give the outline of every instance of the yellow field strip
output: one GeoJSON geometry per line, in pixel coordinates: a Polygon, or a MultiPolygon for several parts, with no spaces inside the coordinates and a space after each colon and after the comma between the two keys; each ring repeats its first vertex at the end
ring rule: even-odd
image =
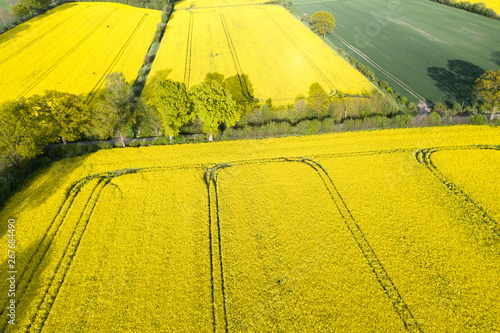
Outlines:
{"type": "Polygon", "coordinates": [[[92,3],[92,4],[62,5],[60,9],[38,22],[46,26],[46,21],[56,22],[57,29],[42,32],[41,36],[37,37],[29,30],[37,27],[29,27],[27,31],[35,40],[29,41],[20,52],[6,58],[0,65],[0,70],[5,73],[6,79],[0,83],[0,102],[9,99],[43,93],[47,88],[87,96],[91,99],[100,92],[106,74],[112,71],[123,72],[130,83],[135,79],[151,41],[160,17],[160,11],[144,10],[117,4],[92,3]],[[74,15],[66,18],[65,7],[74,15]],[[82,9],[76,14],[72,13],[75,7],[82,9]],[[64,15],[65,19],[61,21],[58,15],[64,15]],[[86,22],[83,27],[77,22],[86,22]],[[13,70],[13,68],[20,68],[20,62],[22,70],[13,70]]]}

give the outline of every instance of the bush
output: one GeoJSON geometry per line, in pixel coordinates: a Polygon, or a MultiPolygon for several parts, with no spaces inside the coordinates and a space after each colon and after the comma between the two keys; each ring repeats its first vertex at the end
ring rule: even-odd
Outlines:
{"type": "Polygon", "coordinates": [[[460,103],[455,103],[452,107],[453,112],[456,114],[460,114],[462,111],[462,107],[460,103]]]}
{"type": "Polygon", "coordinates": [[[278,135],[279,127],[277,123],[275,122],[271,122],[267,124],[263,126],[262,125],[262,130],[265,136],[270,136],[270,137],[278,135]]]}
{"type": "Polygon", "coordinates": [[[332,118],[328,117],[328,118],[323,119],[322,124],[322,130],[324,133],[328,133],[336,131],[337,125],[335,122],[336,121],[332,118]]]}
{"type": "Polygon", "coordinates": [[[379,83],[379,87],[384,90],[388,88],[389,86],[388,82],[384,81],[382,81],[379,83]]]}
{"type": "Polygon", "coordinates": [[[488,120],[486,115],[478,114],[476,115],[472,115],[469,117],[471,124],[476,125],[484,125],[488,120]]]}
{"type": "Polygon", "coordinates": [[[436,103],[433,108],[433,111],[438,113],[441,114],[445,112],[446,110],[447,112],[447,108],[444,104],[440,103],[436,103]]]}
{"type": "Polygon", "coordinates": [[[98,143],[97,146],[100,149],[109,149],[113,148],[113,146],[110,142],[104,141],[102,141],[98,143]]]}
{"type": "Polygon", "coordinates": [[[135,139],[133,140],[128,143],[128,147],[139,147],[140,145],[138,141],[139,140],[135,140],[135,139]]]}
{"type": "Polygon", "coordinates": [[[429,119],[431,126],[439,126],[441,123],[441,115],[439,113],[432,111],[429,115],[429,119]]]}
{"type": "Polygon", "coordinates": [[[165,137],[158,137],[154,139],[153,139],[150,144],[153,145],[168,145],[170,142],[169,138],[165,137]]]}
{"type": "Polygon", "coordinates": [[[139,145],[142,146],[149,146],[150,144],[148,140],[146,139],[140,139],[142,140],[138,140],[139,145]]]}
{"type": "Polygon", "coordinates": [[[281,122],[276,124],[278,124],[278,134],[281,135],[286,135],[291,134],[292,130],[292,127],[290,123],[286,122],[281,122]]]}
{"type": "Polygon", "coordinates": [[[393,118],[390,119],[390,122],[393,127],[399,128],[408,127],[412,127],[413,123],[413,119],[411,115],[398,115],[393,118]]]}
{"type": "Polygon", "coordinates": [[[155,56],[159,48],[160,44],[159,42],[155,42],[153,43],[152,43],[148,52],[148,56],[151,57],[155,56]]]}

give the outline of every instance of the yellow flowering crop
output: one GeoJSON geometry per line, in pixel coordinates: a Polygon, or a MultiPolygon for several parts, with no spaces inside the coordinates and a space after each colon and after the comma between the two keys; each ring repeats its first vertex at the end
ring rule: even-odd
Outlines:
{"type": "MultiPolygon", "coordinates": [[[[487,8],[493,9],[496,13],[500,15],[500,0],[471,0],[473,1],[468,1],[473,4],[481,2],[484,3],[487,8]]],[[[461,2],[465,2],[467,1],[463,1],[461,2]]]]}
{"type": "Polygon", "coordinates": [[[223,7],[205,7],[196,1],[194,7],[186,6],[181,2],[172,16],[151,71],[149,78],[153,78],[159,71],[167,71],[169,79],[186,83],[188,87],[202,82],[209,73],[221,73],[225,78],[234,77],[246,97],[259,99],[263,101],[270,98],[278,104],[293,103],[299,95],[307,95],[311,84],[317,82],[329,93],[333,94],[338,91],[354,95],[368,95],[376,89],[365,77],[358,72],[318,37],[281,7],[269,5],[238,5],[223,7]]]}
{"type": "MultiPolygon", "coordinates": [[[[311,136],[103,150],[93,154],[54,163],[31,177],[0,211],[0,220],[16,219],[17,232],[17,324],[14,328],[6,322],[7,293],[0,295],[1,315],[0,330],[7,332],[107,331],[176,332],[342,331],[485,332],[500,325],[500,242],[498,232],[498,164],[500,156],[500,128],[483,126],[458,126],[374,131],[311,136]]],[[[7,252],[4,245],[1,260],[6,263],[7,252]]],[[[7,235],[0,236],[0,244],[7,244],[7,235]]],[[[2,270],[0,279],[6,280],[8,270],[2,270]]]]}
{"type": "Polygon", "coordinates": [[[0,40],[0,70],[3,76],[0,85],[0,102],[22,96],[26,97],[51,89],[92,97],[104,88],[105,75],[112,72],[123,72],[130,83],[135,79],[151,41],[157,24],[160,20],[160,11],[140,9],[119,4],[103,3],[74,3],[60,6],[1,35],[0,40]]]}

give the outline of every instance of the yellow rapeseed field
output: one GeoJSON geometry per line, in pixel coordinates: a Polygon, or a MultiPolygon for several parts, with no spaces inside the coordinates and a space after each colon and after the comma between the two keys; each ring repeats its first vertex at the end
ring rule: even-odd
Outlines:
{"type": "MultiPolygon", "coordinates": [[[[500,325],[500,247],[498,197],[499,191],[500,129],[493,127],[458,126],[332,134],[317,136],[103,150],[91,155],[59,161],[30,178],[0,211],[0,220],[15,219],[17,244],[16,327],[6,324],[7,293],[0,295],[2,310],[0,330],[7,332],[50,332],[73,331],[209,332],[332,331],[486,332],[500,325]]],[[[1,233],[2,261],[6,262],[7,233],[1,233]]],[[[7,270],[1,271],[0,278],[5,281],[7,270]]]]}
{"type": "Polygon", "coordinates": [[[236,2],[232,5],[225,5],[223,0],[219,6],[210,1],[211,7],[207,7],[204,1],[184,1],[176,5],[176,10],[172,16],[149,76],[149,85],[159,72],[166,72],[169,78],[175,81],[184,82],[189,88],[203,81],[208,73],[219,73],[239,87],[243,96],[249,99],[255,98],[264,101],[270,97],[277,104],[293,103],[298,96],[306,96],[312,83],[318,82],[330,95],[339,92],[354,95],[370,95],[376,88],[372,84],[303,24],[281,7],[272,5],[253,5],[251,1],[236,2]]]}
{"type": "MultiPolygon", "coordinates": [[[[481,2],[484,3],[487,8],[493,9],[496,13],[500,15],[500,0],[472,0],[467,2],[473,3],[472,4],[481,2]]],[[[465,2],[467,1],[463,1],[461,2],[465,2]]]]}
{"type": "Polygon", "coordinates": [[[156,26],[160,21],[160,11],[140,9],[119,4],[105,3],[73,3],[60,6],[5,33],[0,36],[0,70],[2,77],[0,84],[0,102],[21,97],[27,97],[51,89],[92,97],[104,87],[105,75],[112,72],[123,72],[130,83],[134,81],[153,37],[156,26]]]}

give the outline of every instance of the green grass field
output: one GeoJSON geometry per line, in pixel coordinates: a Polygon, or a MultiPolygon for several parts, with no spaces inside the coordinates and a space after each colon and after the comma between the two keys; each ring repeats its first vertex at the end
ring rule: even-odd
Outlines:
{"type": "MultiPolygon", "coordinates": [[[[2,7],[8,9],[10,12],[10,6],[8,5],[8,1],[6,0],[0,0],[0,7],[2,7]]],[[[3,21],[0,20],[0,31],[4,28],[4,24],[3,21]]]]}
{"type": "Polygon", "coordinates": [[[3,7],[7,9],[10,9],[10,5],[9,7],[8,2],[7,0],[0,0],[0,7],[3,7]]]}
{"type": "Polygon", "coordinates": [[[471,100],[472,87],[476,78],[487,70],[500,70],[500,22],[477,15],[426,0],[393,1],[373,0],[339,0],[333,1],[295,0],[293,8],[300,16],[305,12],[310,15],[317,11],[325,10],[332,13],[336,20],[336,29],[327,38],[337,46],[373,68],[378,78],[387,81],[397,91],[416,101],[424,98],[433,102],[444,101],[451,103],[471,100]]]}

